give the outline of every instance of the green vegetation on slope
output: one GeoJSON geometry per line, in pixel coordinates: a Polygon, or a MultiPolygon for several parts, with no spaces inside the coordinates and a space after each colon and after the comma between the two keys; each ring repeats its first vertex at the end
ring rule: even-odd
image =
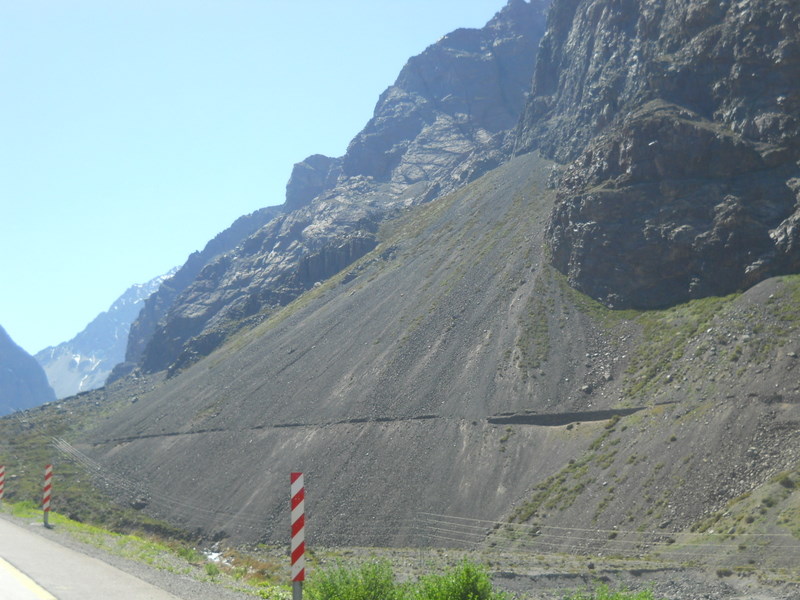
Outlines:
{"type": "Polygon", "coordinates": [[[792,374],[797,356],[797,333],[800,320],[800,275],[775,278],[750,291],[719,298],[700,299],[659,311],[614,311],[570,288],[562,275],[552,270],[541,278],[549,295],[557,285],[565,302],[593,322],[611,340],[625,336],[618,353],[627,355],[624,377],[608,397],[611,407],[649,407],[631,415],[607,420],[606,425],[567,424],[559,434],[585,446],[535,485],[509,516],[509,525],[491,536],[494,543],[504,544],[506,528],[512,546],[522,535],[514,524],[525,524],[525,547],[550,547],[557,543],[552,525],[563,525],[581,513],[592,517],[585,527],[598,527],[587,552],[606,546],[608,552],[629,553],[631,545],[647,538],[658,550],[659,559],[682,560],[682,556],[702,555],[706,546],[716,548],[704,557],[712,563],[725,563],[737,568],[782,566],[785,560],[769,561],[765,555],[783,556],[771,550],[800,536],[800,471],[790,452],[783,452],[780,440],[791,449],[793,420],[772,424],[777,413],[789,420],[798,389],[792,374]],[[701,501],[702,510],[678,510],[687,493],[701,501]],[[720,473],[720,459],[713,452],[727,452],[732,468],[720,473]],[[718,431],[739,432],[738,444],[718,431]],[[751,492],[724,504],[730,496],[752,488],[751,492]]]}
{"type": "Polygon", "coordinates": [[[54,465],[52,508],[77,522],[85,522],[120,532],[147,532],[177,539],[186,539],[186,533],[131,508],[119,506],[104,492],[97,487],[81,465],[59,452],[54,445],[55,438],[77,439],[89,428],[123,405],[125,401],[100,401],[104,393],[100,390],[74,397],[68,400],[13,415],[0,420],[0,465],[4,465],[6,470],[5,499],[12,502],[20,502],[38,506],[41,501],[45,464],[54,465]]]}
{"type": "MultiPolygon", "coordinates": [[[[99,527],[78,522],[56,512],[52,512],[49,521],[59,535],[68,537],[82,544],[99,549],[109,554],[149,565],[152,568],[173,573],[199,581],[211,582],[267,600],[287,600],[290,596],[289,582],[283,574],[283,563],[268,562],[231,551],[225,553],[222,561],[212,560],[193,546],[185,542],[144,533],[140,535],[118,533],[99,527]]],[[[0,503],[0,511],[22,520],[41,519],[41,509],[33,502],[25,501],[14,503],[0,503]]]]}
{"type": "Polygon", "coordinates": [[[623,396],[628,400],[646,401],[664,390],[665,384],[682,379],[707,379],[713,374],[736,378],[746,374],[746,367],[765,363],[796,334],[800,325],[800,274],[775,278],[776,290],[765,302],[741,302],[742,292],[721,297],[702,298],[661,310],[637,311],[633,310],[615,311],[570,287],[565,276],[552,270],[553,277],[575,307],[599,325],[611,331],[626,324],[635,326],[640,332],[635,346],[629,357],[623,396]]]}

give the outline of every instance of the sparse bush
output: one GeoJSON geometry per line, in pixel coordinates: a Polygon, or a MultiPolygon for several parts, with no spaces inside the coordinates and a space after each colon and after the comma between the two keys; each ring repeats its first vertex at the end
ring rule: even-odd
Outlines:
{"type": "Polygon", "coordinates": [[[607,585],[602,585],[592,592],[582,591],[575,592],[571,595],[566,597],[566,600],[655,600],[652,590],[644,590],[636,592],[630,592],[626,590],[611,590],[607,585]]]}

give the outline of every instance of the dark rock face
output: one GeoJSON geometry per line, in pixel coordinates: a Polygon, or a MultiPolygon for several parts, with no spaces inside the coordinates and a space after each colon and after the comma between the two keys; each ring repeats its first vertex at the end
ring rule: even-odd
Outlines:
{"type": "Polygon", "coordinates": [[[379,222],[406,206],[425,202],[469,182],[512,156],[514,131],[531,78],[549,0],[511,0],[483,29],[455,31],[410,60],[393,85],[381,95],[372,118],[341,159],[314,155],[295,165],[288,183],[284,214],[220,249],[194,257],[150,299],[132,329],[127,358],[128,366],[139,365],[146,373],[185,366],[219,346],[232,332],[260,321],[272,308],[284,305],[376,247],[379,222]]]}
{"type": "Polygon", "coordinates": [[[790,179],[797,172],[792,164],[775,164],[740,137],[680,107],[650,103],[630,116],[621,127],[592,141],[584,154],[567,168],[558,190],[559,201],[549,226],[553,263],[585,292],[613,306],[664,307],[693,298],[730,293],[782,272],[796,272],[800,267],[800,229],[796,226],[797,180],[790,179]]]}
{"type": "Polygon", "coordinates": [[[797,5],[787,0],[757,0],[745,3],[722,1],[567,0],[554,3],[533,81],[533,90],[519,129],[519,150],[538,149],[561,161],[572,161],[559,187],[560,202],[554,212],[549,235],[555,266],[569,275],[572,284],[611,305],[644,307],[664,306],[699,296],[725,293],[744,288],[771,275],[796,271],[800,265],[796,212],[800,122],[800,19],[797,5]]]}
{"type": "Polygon", "coordinates": [[[734,132],[759,142],[788,145],[797,151],[800,103],[797,75],[800,62],[800,16],[792,0],[754,0],[750,2],[683,0],[559,0],[553,3],[547,32],[542,41],[531,94],[521,124],[520,149],[540,148],[562,161],[576,158],[591,138],[604,127],[620,122],[627,114],[649,100],[660,99],[688,108],[702,117],[725,125],[734,132]]]}
{"type": "Polygon", "coordinates": [[[22,410],[37,406],[56,399],[55,393],[48,383],[45,373],[35,359],[13,342],[4,329],[0,326],[0,415],[8,414],[17,410],[22,410]]]}

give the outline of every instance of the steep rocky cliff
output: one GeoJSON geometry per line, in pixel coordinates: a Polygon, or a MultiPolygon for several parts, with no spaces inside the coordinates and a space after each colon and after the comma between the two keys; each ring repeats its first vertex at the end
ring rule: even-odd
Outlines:
{"type": "Polygon", "coordinates": [[[32,356],[28,354],[14,342],[2,327],[0,327],[0,415],[5,415],[12,412],[37,406],[56,399],[53,389],[49,385],[44,371],[32,356]]]}
{"type": "Polygon", "coordinates": [[[800,189],[800,13],[790,0],[717,1],[677,0],[564,0],[555,2],[534,75],[532,92],[520,125],[518,151],[539,148],[548,156],[570,163],[558,186],[559,198],[548,235],[554,266],[568,275],[572,284],[612,306],[664,307],[691,298],[742,290],[769,276],[800,269],[800,213],[796,212],[800,189]]]}
{"type": "Polygon", "coordinates": [[[270,310],[285,304],[373,249],[379,223],[404,207],[426,201],[466,183],[508,158],[513,150],[513,132],[522,109],[535,62],[536,50],[544,27],[549,0],[510,0],[483,29],[460,29],[445,36],[406,64],[394,84],[380,96],[373,117],[350,144],[344,157],[336,159],[316,154],[296,164],[286,189],[285,213],[213,257],[182,269],[164,289],[155,294],[132,329],[127,358],[129,366],[137,364],[146,372],[183,367],[216,347],[233,332],[262,320],[270,310]]]}

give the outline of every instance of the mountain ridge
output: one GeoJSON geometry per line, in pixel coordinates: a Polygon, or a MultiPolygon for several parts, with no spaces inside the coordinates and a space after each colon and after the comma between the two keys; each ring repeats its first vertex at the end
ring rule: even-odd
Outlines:
{"type": "MultiPolygon", "coordinates": [[[[573,127],[600,127],[571,148],[576,160],[565,166],[548,161],[547,134],[533,130],[543,146],[524,153],[530,110],[542,104],[539,83],[556,64],[566,82],[583,55],[565,56],[557,39],[595,40],[582,29],[604,23],[640,23],[639,14],[620,14],[626,3],[555,0],[533,75],[533,90],[516,131],[500,132],[503,157],[516,146],[517,156],[464,185],[451,187],[446,178],[432,188],[414,178],[393,219],[380,224],[370,217],[405,176],[407,144],[373,135],[378,116],[354,139],[353,148],[377,148],[362,168],[371,175],[352,176],[314,197],[306,207],[265,227],[244,243],[263,252],[292,247],[308,227],[322,236],[313,248],[324,256],[326,243],[342,244],[341,229],[325,229],[346,214],[349,236],[366,240],[362,255],[335,262],[289,304],[273,308],[219,344],[170,370],[167,384],[94,432],[92,452],[123,472],[145,464],[155,480],[181,492],[189,490],[191,460],[204,448],[210,451],[209,468],[223,477],[227,497],[201,483],[206,501],[279,518],[284,500],[272,484],[282,471],[302,469],[320,486],[318,541],[404,544],[411,534],[407,525],[361,533],[335,517],[369,504],[369,521],[409,523],[417,511],[482,515],[562,526],[593,527],[593,514],[607,527],[658,527],[662,521],[678,532],[697,525],[738,495],[756,490],[781,471],[796,469],[797,386],[791,381],[794,321],[783,321],[757,302],[752,314],[729,306],[748,305],[767,288],[792,307],[795,282],[768,279],[737,299],[714,299],[712,285],[695,304],[680,304],[680,285],[666,313],[631,315],[601,309],[569,287],[582,282],[559,262],[561,247],[581,249],[558,225],[576,223],[606,193],[612,202],[629,192],[633,199],[619,214],[600,204],[595,221],[614,223],[660,207],[640,202],[651,184],[663,198],[665,184],[682,179],[694,186],[700,172],[713,180],[785,164],[786,154],[775,154],[687,108],[659,98],[645,100],[644,86],[632,91],[627,113],[597,121],[603,107],[582,114],[576,90],[567,104],[582,118],[573,127]],[[254,467],[240,453],[252,444],[253,453],[271,463],[256,500],[239,479],[254,467]],[[734,483],[709,466],[700,444],[704,427],[711,426],[712,454],[744,473],[734,483]],[[671,457],[668,479],[652,481],[636,466],[640,455],[671,457]],[[578,415],[582,422],[524,426],[524,415],[578,415]],[[706,159],[679,161],[681,130],[706,141],[689,149],[706,159]],[[659,511],[633,501],[658,493],[659,511]],[[748,446],[769,453],[755,462],[746,454],[748,446]],[[740,432],[733,447],[724,433],[731,426],[740,432]],[[516,426],[496,421],[503,415],[518,415],[516,426]],[[716,324],[712,308],[732,318],[716,324]],[[422,206],[412,198],[435,191],[422,206]],[[773,401],[769,387],[776,384],[780,399],[773,401]],[[601,482],[616,473],[611,489],[601,482]]],[[[186,515],[152,493],[149,509],[212,535],[252,541],[280,539],[279,529],[250,530],[246,520],[220,509],[212,516],[186,515]]],[[[417,140],[425,104],[415,104],[404,91],[389,88],[375,114],[403,105],[417,140]]],[[[227,256],[204,281],[209,290],[235,272],[236,258],[227,256]]],[[[320,157],[309,185],[318,190],[340,163],[320,157]]],[[[622,263],[601,249],[582,255],[611,270],[622,263]]],[[[665,275],[664,259],[653,253],[629,256],[627,264],[645,266],[649,255],[665,275]]],[[[619,282],[598,268],[586,277],[612,285],[619,282]]],[[[446,42],[462,49],[475,33],[457,34],[446,42]]],[[[637,31],[609,26],[606,47],[622,32],[637,31]]],[[[649,290],[647,271],[628,280],[649,290]]],[[[617,244],[637,228],[633,224],[608,241],[617,244]]],[[[677,182],[677,209],[689,205],[677,182]]],[[[644,30],[658,38],[657,22],[644,30]]],[[[672,240],[685,231],[678,220],[672,240]]],[[[748,220],[724,221],[738,227],[748,220]]]]}
{"type": "Polygon", "coordinates": [[[14,342],[2,326],[0,326],[0,416],[43,404],[55,400],[56,396],[49,384],[44,371],[34,358],[14,342]]]}
{"type": "Polygon", "coordinates": [[[531,3],[511,1],[482,29],[463,29],[445,36],[407,63],[394,83],[379,97],[373,118],[351,142],[344,157],[336,159],[314,155],[296,164],[287,188],[286,213],[255,231],[235,249],[231,247],[192,274],[195,279],[165,301],[157,319],[141,316],[146,327],[133,326],[127,361],[150,373],[171,367],[182,368],[218,345],[231,334],[264,318],[258,315],[280,307],[373,248],[379,222],[406,206],[429,201],[497,165],[512,153],[510,129],[515,126],[533,68],[538,39],[543,30],[547,1],[535,0],[531,3]]]}

